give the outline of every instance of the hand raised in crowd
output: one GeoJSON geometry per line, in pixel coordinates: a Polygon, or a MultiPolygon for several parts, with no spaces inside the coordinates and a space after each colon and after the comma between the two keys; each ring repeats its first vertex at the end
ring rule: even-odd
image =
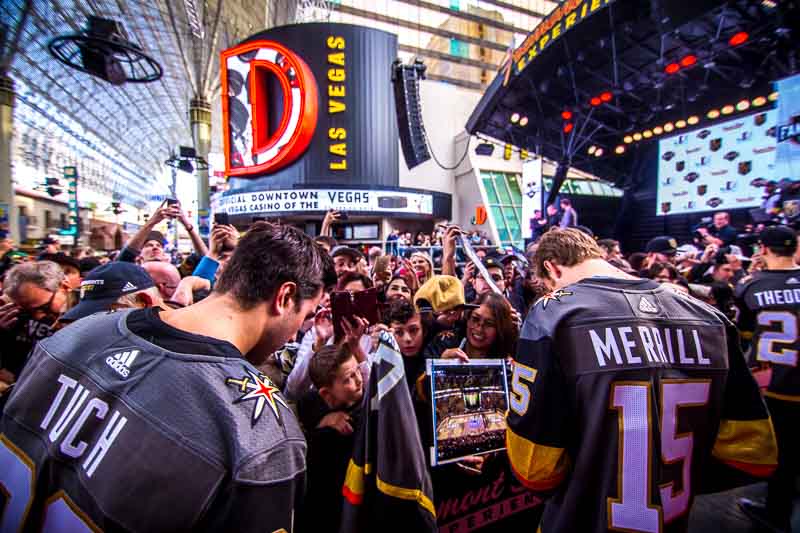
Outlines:
{"type": "Polygon", "coordinates": [[[469,362],[469,356],[460,348],[449,348],[442,353],[441,358],[446,359],[458,359],[465,363],[469,362]]]}
{"type": "Polygon", "coordinates": [[[377,348],[379,343],[381,333],[386,332],[393,334],[393,329],[388,326],[384,324],[377,324],[371,328],[371,332],[370,334],[372,342],[370,352],[374,352],[377,348]]]}
{"type": "Polygon", "coordinates": [[[708,244],[705,249],[701,261],[703,263],[710,263],[717,252],[719,248],[716,244],[708,244]]]}
{"type": "Polygon", "coordinates": [[[322,308],[314,317],[315,342],[314,351],[317,351],[323,347],[334,334],[334,328],[330,309],[322,308]]]}
{"type": "Polygon", "coordinates": [[[485,462],[485,456],[468,456],[463,458],[457,463],[460,468],[466,473],[473,475],[481,475],[485,462]]]}
{"type": "Polygon", "coordinates": [[[468,285],[475,276],[476,269],[476,265],[471,261],[466,264],[461,280],[463,285],[468,285]]]}
{"type": "Polygon", "coordinates": [[[18,315],[20,311],[20,309],[15,303],[12,302],[6,303],[0,306],[0,329],[11,329],[16,324],[18,315]]]}
{"type": "Polygon", "coordinates": [[[323,417],[317,426],[318,429],[328,427],[333,429],[343,435],[349,435],[353,433],[353,429],[350,416],[346,413],[342,411],[334,411],[336,412],[329,413],[323,417]]]}
{"type": "Polygon", "coordinates": [[[165,202],[155,210],[148,220],[148,223],[152,226],[154,226],[166,219],[176,218],[180,216],[181,212],[179,204],[168,204],[165,202]]]}
{"type": "Polygon", "coordinates": [[[413,295],[419,288],[419,279],[416,272],[413,267],[412,262],[408,259],[402,259],[402,266],[410,275],[406,277],[407,282],[411,283],[410,289],[413,295]]]}
{"type": "Polygon", "coordinates": [[[239,234],[235,227],[231,225],[215,225],[212,230],[209,240],[209,257],[216,260],[220,257],[226,244],[230,247],[235,247],[238,242],[239,234]]]}
{"type": "Polygon", "coordinates": [[[517,328],[521,328],[523,321],[522,317],[518,311],[514,308],[510,306],[510,313],[512,321],[516,324],[517,328]]]}

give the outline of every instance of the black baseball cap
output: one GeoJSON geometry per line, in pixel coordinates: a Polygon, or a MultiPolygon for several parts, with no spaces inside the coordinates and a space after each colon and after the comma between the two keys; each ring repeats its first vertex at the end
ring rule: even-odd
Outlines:
{"type": "Polygon", "coordinates": [[[505,263],[502,257],[498,255],[489,255],[491,256],[486,256],[482,262],[484,267],[488,269],[489,268],[499,268],[504,269],[505,263]]]}
{"type": "Polygon", "coordinates": [[[658,253],[666,255],[674,255],[677,251],[678,243],[673,237],[665,236],[660,236],[652,239],[648,242],[645,251],[648,253],[658,253]]]}
{"type": "Polygon", "coordinates": [[[98,267],[102,265],[99,259],[95,257],[85,257],[79,261],[80,269],[82,275],[83,275],[98,267]]]}
{"type": "Polygon", "coordinates": [[[357,249],[342,245],[340,245],[333,248],[331,252],[331,257],[335,258],[340,255],[346,255],[350,257],[354,261],[352,262],[357,262],[364,257],[362,253],[357,249]]]}
{"type": "Polygon", "coordinates": [[[81,272],[80,264],[78,260],[62,252],[58,253],[47,253],[39,255],[38,260],[41,261],[51,261],[61,266],[69,266],[81,272]]]}
{"type": "Polygon", "coordinates": [[[145,243],[150,241],[153,240],[157,241],[163,245],[166,241],[165,237],[164,236],[160,231],[154,230],[150,231],[145,241],[145,243]]]}
{"type": "Polygon", "coordinates": [[[74,321],[95,313],[110,310],[111,306],[123,295],[138,292],[155,286],[153,280],[143,268],[133,263],[125,262],[111,262],[94,269],[87,273],[81,284],[81,301],[63,316],[63,320],[74,321]]]}
{"type": "Polygon", "coordinates": [[[795,231],[789,227],[784,225],[769,226],[760,232],[759,239],[759,243],[767,247],[784,248],[789,248],[797,246],[797,235],[795,231]]]}

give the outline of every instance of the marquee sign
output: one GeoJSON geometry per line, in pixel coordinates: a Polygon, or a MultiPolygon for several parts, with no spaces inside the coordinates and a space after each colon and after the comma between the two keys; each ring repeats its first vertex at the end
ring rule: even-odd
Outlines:
{"type": "Polygon", "coordinates": [[[543,51],[564,34],[586,18],[615,0],[567,0],[560,5],[547,17],[543,20],[525,40],[522,45],[513,52],[511,59],[506,65],[505,86],[508,82],[511,72],[518,74],[543,51]]]}
{"type": "Polygon", "coordinates": [[[327,211],[331,209],[350,212],[433,215],[433,194],[403,192],[395,190],[312,189],[281,190],[257,191],[226,195],[219,198],[214,205],[214,212],[225,212],[232,216],[241,215],[280,215],[288,213],[313,212],[327,211]]]}
{"type": "Polygon", "coordinates": [[[308,148],[317,124],[318,91],[314,76],[304,61],[289,49],[274,41],[258,40],[243,44],[222,52],[222,93],[228,97],[222,99],[223,129],[226,169],[227,175],[238,176],[275,171],[293,162],[308,148]],[[274,132],[270,131],[269,115],[279,110],[270,109],[276,101],[282,101],[279,126],[274,132]],[[269,96],[269,76],[277,79],[281,97],[269,96]]]}

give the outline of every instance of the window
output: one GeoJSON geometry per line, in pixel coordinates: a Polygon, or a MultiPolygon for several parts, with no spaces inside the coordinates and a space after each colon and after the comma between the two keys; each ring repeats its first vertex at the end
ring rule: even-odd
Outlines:
{"type": "Polygon", "coordinates": [[[67,217],[65,213],[60,213],[59,227],[62,229],[68,229],[68,224],[67,217]]]}
{"type": "Polygon", "coordinates": [[[52,225],[52,214],[50,210],[45,210],[45,223],[44,225],[45,229],[49,229],[52,225]]]}
{"type": "Polygon", "coordinates": [[[522,247],[522,232],[520,223],[522,206],[522,197],[520,184],[521,176],[515,173],[493,172],[483,171],[481,175],[481,182],[485,191],[488,202],[487,209],[490,224],[495,227],[502,246],[513,245],[522,247]]]}

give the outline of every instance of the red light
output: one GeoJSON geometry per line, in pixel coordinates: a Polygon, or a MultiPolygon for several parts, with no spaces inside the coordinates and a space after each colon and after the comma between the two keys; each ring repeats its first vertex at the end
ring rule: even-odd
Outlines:
{"type": "Polygon", "coordinates": [[[680,65],[677,63],[669,63],[665,68],[665,72],[668,74],[673,74],[677,73],[680,69],[680,65]]]}
{"type": "Polygon", "coordinates": [[[567,110],[566,110],[561,113],[561,118],[562,116],[563,120],[569,120],[571,119],[573,115],[571,111],[567,110]]]}
{"type": "Polygon", "coordinates": [[[600,99],[604,102],[609,102],[611,101],[613,97],[612,93],[607,91],[608,92],[604,92],[600,95],[600,99]]]}
{"type": "Polygon", "coordinates": [[[590,105],[594,107],[600,106],[602,103],[601,99],[598,97],[592,97],[590,101],[590,105]]]}
{"type": "Polygon", "coordinates": [[[738,46],[746,42],[749,38],[749,34],[745,32],[739,32],[730,37],[729,44],[732,46],[738,46]]]}
{"type": "Polygon", "coordinates": [[[574,125],[570,122],[569,122],[565,124],[563,128],[564,133],[570,133],[573,129],[574,125]]]}
{"type": "Polygon", "coordinates": [[[680,64],[683,67],[687,68],[692,66],[696,64],[698,58],[694,55],[690,54],[685,56],[685,57],[681,59],[680,64]]]}

